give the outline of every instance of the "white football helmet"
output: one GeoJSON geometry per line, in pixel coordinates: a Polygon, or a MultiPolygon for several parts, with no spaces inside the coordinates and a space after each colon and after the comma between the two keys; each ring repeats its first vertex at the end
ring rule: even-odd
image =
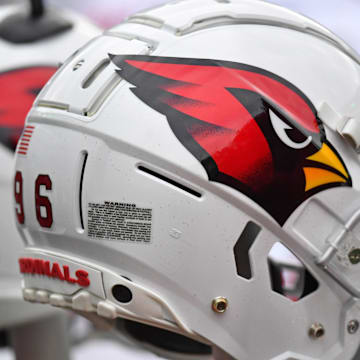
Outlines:
{"type": "MultiPolygon", "coordinates": [[[[36,19],[31,19],[25,5],[0,6],[0,47],[2,55],[0,59],[0,85],[1,89],[0,106],[0,160],[1,164],[0,179],[0,227],[2,235],[2,245],[0,253],[0,330],[11,328],[20,330],[14,332],[15,339],[14,344],[28,339],[15,349],[19,359],[24,355],[28,360],[35,354],[46,360],[49,356],[43,346],[44,338],[50,329],[57,331],[53,319],[44,332],[43,318],[58,314],[52,307],[34,306],[23,301],[22,295],[19,289],[21,280],[18,269],[17,262],[19,255],[23,250],[23,245],[16,228],[13,216],[13,178],[14,152],[17,141],[21,134],[27,113],[31,107],[36,95],[64,60],[74,51],[93,37],[99,34],[99,29],[80,16],[71,12],[59,10],[48,9],[46,15],[40,16],[36,19]],[[56,18],[61,19],[62,27],[53,32],[53,25],[44,24],[50,17],[54,23],[56,18]],[[21,26],[28,22],[32,25],[25,31],[21,26]],[[34,329],[23,336],[26,327],[34,329]],[[40,343],[35,340],[41,333],[43,337],[40,343]],[[38,320],[39,324],[24,325],[38,320]],[[19,29],[16,33],[9,31],[16,27],[19,29]]],[[[64,359],[66,348],[57,355],[64,359]]],[[[58,333],[59,343],[65,334],[58,333]]]]}
{"type": "Polygon", "coordinates": [[[93,313],[108,319],[122,317],[176,332],[214,346],[215,357],[247,360],[352,359],[358,346],[360,280],[359,189],[360,110],[357,106],[360,90],[360,58],[348,45],[314,21],[278,6],[255,0],[190,0],[175,2],[134,16],[95,39],[66,62],[41,93],[30,113],[22,139],[24,147],[18,147],[14,183],[15,208],[18,227],[26,246],[26,252],[19,260],[20,270],[24,277],[23,294],[27,300],[93,313]],[[280,242],[300,261],[292,263],[300,276],[288,283],[304,282],[301,293],[292,294],[283,274],[276,273],[276,257],[270,255],[280,242]]]}

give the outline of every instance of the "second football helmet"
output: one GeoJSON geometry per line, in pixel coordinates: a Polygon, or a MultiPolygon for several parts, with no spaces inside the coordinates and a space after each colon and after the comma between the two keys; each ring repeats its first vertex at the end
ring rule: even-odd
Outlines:
{"type": "MultiPolygon", "coordinates": [[[[31,19],[24,4],[0,6],[0,78],[1,95],[0,100],[0,196],[1,200],[0,207],[1,248],[0,255],[0,331],[6,334],[8,339],[11,331],[11,344],[15,349],[17,359],[68,359],[68,343],[64,314],[50,307],[35,306],[23,301],[20,288],[21,280],[16,262],[24,247],[16,228],[13,216],[12,193],[13,186],[12,175],[14,163],[14,153],[17,142],[22,132],[27,114],[37,94],[55,72],[61,62],[79,47],[99,33],[99,29],[79,15],[58,9],[50,8],[46,10],[66,22],[67,27],[55,33],[48,34],[44,21],[47,15],[41,16],[36,19],[31,19]],[[7,38],[10,29],[17,28],[17,37],[19,43],[7,38]],[[57,338],[56,347],[52,342],[52,351],[44,346],[44,341],[57,338]],[[23,24],[26,20],[30,24],[26,31],[19,26],[19,22],[23,24]],[[37,29],[41,23],[42,38],[37,29]],[[21,37],[29,41],[21,42],[21,37]]],[[[19,146],[19,150],[26,146],[26,140],[19,146]]]]}

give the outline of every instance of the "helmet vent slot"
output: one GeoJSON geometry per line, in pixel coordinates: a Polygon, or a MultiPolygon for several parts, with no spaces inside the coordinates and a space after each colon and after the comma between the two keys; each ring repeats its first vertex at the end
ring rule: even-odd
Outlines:
{"type": "Polygon", "coordinates": [[[191,188],[161,174],[152,170],[141,165],[139,167],[138,165],[138,170],[145,173],[157,178],[158,179],[172,185],[198,198],[199,198],[203,197],[201,193],[191,188]]]}
{"type": "Polygon", "coordinates": [[[234,253],[236,266],[238,275],[246,279],[252,279],[252,272],[250,259],[249,252],[252,246],[261,230],[261,227],[255,223],[250,220],[246,225],[234,247],[234,253]]]}
{"type": "Polygon", "coordinates": [[[82,88],[84,89],[88,88],[105,69],[110,63],[110,59],[103,59],[102,61],[98,63],[98,64],[88,75],[85,79],[82,84],[82,88]]]}
{"type": "Polygon", "coordinates": [[[129,23],[134,23],[149,26],[155,28],[160,28],[164,25],[163,21],[160,20],[156,18],[151,18],[153,17],[143,15],[139,16],[140,15],[136,15],[131,17],[126,21],[129,23]]]}
{"type": "Polygon", "coordinates": [[[268,261],[271,285],[273,291],[278,293],[292,301],[297,301],[316,291],[319,285],[317,281],[307,269],[303,263],[289,250],[279,242],[274,244],[268,256],[268,261]]]}
{"type": "Polygon", "coordinates": [[[85,169],[88,156],[88,153],[85,151],[84,150],[81,154],[81,171],[79,185],[79,216],[80,220],[81,230],[84,230],[83,211],[82,206],[82,196],[83,184],[85,169]]]}

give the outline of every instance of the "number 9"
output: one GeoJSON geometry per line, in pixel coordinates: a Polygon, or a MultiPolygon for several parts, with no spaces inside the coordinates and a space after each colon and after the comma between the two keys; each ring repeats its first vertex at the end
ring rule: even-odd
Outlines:
{"type": "Polygon", "coordinates": [[[22,173],[19,171],[17,171],[15,177],[14,186],[15,200],[17,205],[16,209],[16,213],[18,221],[20,224],[24,224],[25,218],[23,206],[23,182],[22,173]]]}

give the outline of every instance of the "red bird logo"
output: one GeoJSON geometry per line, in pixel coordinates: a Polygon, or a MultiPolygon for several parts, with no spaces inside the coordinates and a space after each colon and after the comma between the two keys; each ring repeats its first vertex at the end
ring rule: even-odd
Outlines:
{"type": "Polygon", "coordinates": [[[281,226],[302,202],[319,191],[338,186],[351,186],[352,182],[344,163],[332,145],[327,141],[325,131],[312,102],[298,88],[286,80],[266,70],[240,63],[203,59],[177,58],[134,55],[122,56],[109,55],[118,68],[118,74],[134,86],[131,90],[142,101],[165,116],[172,130],[181,143],[201,162],[207,173],[210,181],[220,182],[240,191],[261,205],[281,226]]]}
{"type": "Polygon", "coordinates": [[[14,69],[0,73],[0,89],[2,89],[0,100],[0,142],[7,147],[14,151],[19,138],[23,129],[26,116],[30,109],[37,95],[41,89],[58,68],[51,66],[35,66],[33,67],[14,69]]]}

